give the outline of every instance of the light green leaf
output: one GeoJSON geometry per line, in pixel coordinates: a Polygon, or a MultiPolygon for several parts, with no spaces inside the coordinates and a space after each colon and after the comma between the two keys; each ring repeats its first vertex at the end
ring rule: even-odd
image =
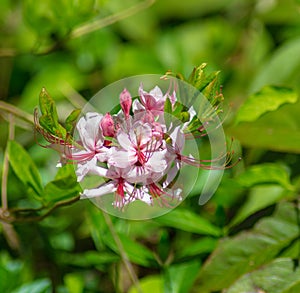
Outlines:
{"type": "Polygon", "coordinates": [[[288,103],[294,103],[297,101],[298,97],[297,93],[291,89],[282,87],[266,86],[258,92],[250,96],[241,107],[238,112],[236,118],[236,123],[254,121],[267,112],[271,111],[275,111],[277,109],[282,105],[288,103]]]}
{"type": "Polygon", "coordinates": [[[300,100],[295,104],[286,104],[282,106],[275,111],[266,113],[255,121],[251,122],[243,122],[226,129],[226,133],[234,137],[240,141],[243,146],[253,148],[258,148],[276,151],[285,152],[300,153],[300,117],[299,113],[300,109],[300,100]]]}
{"type": "Polygon", "coordinates": [[[198,292],[208,292],[221,290],[228,287],[239,278],[243,275],[253,270],[270,261],[283,249],[289,246],[298,236],[299,230],[297,222],[297,214],[294,205],[290,203],[281,203],[278,207],[276,213],[272,216],[260,220],[251,231],[243,232],[232,238],[225,238],[221,241],[214,252],[201,269],[197,283],[198,292]]]}
{"type": "Polygon", "coordinates": [[[258,269],[243,276],[232,285],[226,292],[229,293],[245,293],[249,292],[274,293],[296,293],[300,292],[300,268],[295,266],[295,262],[291,259],[287,258],[279,258],[264,266],[258,269]]]}
{"type": "Polygon", "coordinates": [[[69,292],[76,293],[82,293],[84,288],[84,282],[83,275],[79,273],[69,273],[64,276],[64,281],[69,291],[69,292]]]}
{"type": "Polygon", "coordinates": [[[197,260],[193,260],[195,261],[179,264],[173,265],[169,267],[166,269],[165,278],[165,293],[182,293],[189,292],[192,287],[199,270],[200,266],[200,262],[197,260]]]}
{"type": "Polygon", "coordinates": [[[51,281],[48,279],[39,279],[32,282],[28,283],[27,283],[16,289],[11,292],[12,293],[48,293],[52,292],[51,287],[51,281]]]}
{"type": "Polygon", "coordinates": [[[171,212],[164,215],[160,217],[155,219],[155,221],[163,225],[176,228],[182,230],[189,232],[200,234],[216,236],[220,236],[221,232],[219,228],[210,223],[209,221],[194,213],[188,210],[180,209],[177,208],[171,212]]]}
{"type": "Polygon", "coordinates": [[[243,173],[235,179],[243,186],[248,188],[258,184],[272,183],[276,183],[289,190],[293,188],[291,184],[289,179],[289,175],[286,169],[278,164],[272,163],[264,163],[266,164],[255,165],[250,167],[243,173]]]}
{"type": "Polygon", "coordinates": [[[15,141],[9,141],[7,145],[8,155],[10,164],[13,170],[16,175],[29,189],[29,190],[33,191],[35,196],[38,196],[37,199],[41,196],[42,190],[42,184],[39,172],[35,164],[29,155],[23,147],[15,141]]]}
{"type": "MultiPolygon", "coordinates": [[[[140,287],[143,293],[154,293],[152,292],[159,293],[165,293],[163,287],[164,289],[164,285],[163,278],[159,275],[152,275],[154,276],[149,276],[141,279],[139,282],[140,283],[140,287]]],[[[128,293],[139,293],[140,291],[134,286],[133,286],[129,289],[128,293]]]]}
{"type": "Polygon", "coordinates": [[[253,188],[250,192],[245,202],[229,225],[231,227],[241,222],[254,213],[275,203],[282,199],[286,195],[286,191],[280,186],[276,185],[261,185],[253,188]]]}
{"type": "Polygon", "coordinates": [[[56,106],[54,101],[44,87],[43,87],[40,93],[39,100],[39,104],[41,111],[42,115],[39,119],[40,124],[44,129],[58,137],[63,138],[67,137],[66,136],[66,131],[64,127],[60,124],[58,120],[58,116],[56,106]]]}
{"type": "MultiPolygon", "coordinates": [[[[295,78],[297,78],[297,72],[299,71],[300,63],[300,57],[298,53],[300,49],[300,38],[298,38],[289,40],[280,46],[278,48],[268,60],[261,66],[261,70],[256,74],[253,82],[250,88],[252,91],[256,91],[260,88],[266,84],[286,84],[291,82],[295,78]]],[[[284,9],[289,16],[289,18],[294,11],[284,9]]],[[[282,15],[282,11],[278,12],[282,15]]]]}
{"type": "Polygon", "coordinates": [[[55,179],[47,184],[45,185],[43,196],[46,201],[53,203],[59,201],[69,199],[78,196],[81,190],[81,186],[77,181],[74,170],[72,165],[64,165],[59,171],[55,179]]]}

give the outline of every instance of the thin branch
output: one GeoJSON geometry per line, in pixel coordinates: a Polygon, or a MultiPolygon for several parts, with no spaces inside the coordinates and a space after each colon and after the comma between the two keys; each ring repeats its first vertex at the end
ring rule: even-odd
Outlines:
{"type": "Polygon", "coordinates": [[[102,19],[95,20],[94,22],[90,23],[90,22],[76,28],[71,32],[70,37],[71,39],[80,37],[84,35],[100,29],[104,27],[108,26],[119,21],[127,18],[138,13],[139,12],[146,9],[155,3],[155,0],[146,0],[136,5],[125,10],[110,16],[106,17],[102,19]]]}
{"type": "MultiPolygon", "coordinates": [[[[7,210],[8,206],[7,193],[7,185],[8,179],[9,163],[8,152],[7,147],[4,154],[3,166],[2,181],[1,179],[2,184],[1,189],[1,198],[2,208],[5,210],[7,210]]],[[[14,118],[12,114],[10,114],[9,117],[9,129],[8,140],[11,141],[14,139],[14,131],[15,133],[14,126],[14,118]]]]}
{"type": "Polygon", "coordinates": [[[3,110],[14,115],[15,116],[22,119],[23,120],[31,124],[35,124],[34,123],[33,115],[30,114],[10,104],[3,101],[0,101],[0,110],[3,110]]]}
{"type": "Polygon", "coordinates": [[[33,209],[16,209],[18,208],[5,210],[1,208],[0,211],[0,221],[2,221],[8,223],[17,223],[34,222],[41,221],[55,211],[57,208],[70,205],[76,202],[80,199],[80,195],[79,195],[75,197],[67,200],[61,201],[56,203],[47,210],[44,214],[36,216],[20,216],[20,214],[25,213],[31,212],[31,213],[40,211],[40,210],[45,209],[48,207],[33,209]]]}
{"type": "Polygon", "coordinates": [[[138,278],[130,262],[126,252],[125,251],[122,243],[115,229],[111,220],[110,216],[104,212],[103,211],[103,215],[105,220],[117,246],[121,256],[122,260],[129,275],[134,285],[138,291],[140,293],[142,293],[142,290],[140,286],[138,278]]]}
{"type": "Polygon", "coordinates": [[[69,41],[67,40],[77,38],[110,25],[127,18],[138,13],[139,12],[148,8],[154,4],[156,0],[146,0],[134,6],[113,15],[90,22],[85,23],[75,28],[68,34],[63,38],[43,49],[42,51],[20,52],[13,48],[6,48],[0,49],[0,57],[12,57],[21,54],[33,53],[35,55],[45,55],[53,52],[63,46],[64,42],[69,41]]]}

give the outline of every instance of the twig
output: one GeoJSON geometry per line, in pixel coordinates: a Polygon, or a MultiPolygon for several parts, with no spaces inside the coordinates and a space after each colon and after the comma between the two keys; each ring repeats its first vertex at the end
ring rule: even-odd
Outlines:
{"type": "MultiPolygon", "coordinates": [[[[1,191],[2,196],[1,198],[2,208],[5,210],[7,210],[8,206],[7,193],[7,186],[8,176],[9,164],[8,151],[7,147],[4,154],[3,167],[2,179],[1,182],[2,182],[1,191]]],[[[14,118],[12,114],[10,114],[9,117],[9,129],[8,140],[11,141],[14,139],[14,118]]]]}
{"type": "Polygon", "coordinates": [[[0,110],[3,110],[14,115],[23,120],[24,120],[29,123],[32,124],[34,123],[33,115],[30,114],[10,104],[3,101],[0,101],[0,110]]]}
{"type": "Polygon", "coordinates": [[[80,199],[79,195],[75,197],[67,200],[61,201],[56,203],[43,214],[38,216],[29,217],[19,216],[17,215],[20,214],[30,212],[36,212],[47,208],[47,206],[42,208],[32,209],[10,209],[6,210],[0,209],[0,221],[2,221],[8,223],[17,223],[34,222],[41,221],[55,211],[57,208],[69,205],[76,202],[80,199]]]}
{"type": "Polygon", "coordinates": [[[139,293],[142,293],[142,289],[141,289],[138,278],[128,258],[127,254],[124,249],[123,245],[115,229],[111,220],[110,216],[104,212],[103,211],[103,215],[106,223],[112,235],[120,253],[121,257],[126,269],[127,270],[132,281],[139,293]]]}
{"type": "MultiPolygon", "coordinates": [[[[2,209],[5,211],[9,210],[8,209],[7,186],[8,179],[9,163],[8,151],[7,146],[4,154],[3,167],[1,192],[1,199],[2,209]]],[[[18,251],[20,250],[20,242],[17,234],[14,228],[11,224],[7,223],[2,223],[3,229],[4,234],[9,246],[18,251]]],[[[15,135],[14,120],[14,116],[11,114],[9,114],[9,122],[8,141],[12,141],[13,140],[15,135]]]]}
{"type": "Polygon", "coordinates": [[[155,0],[147,0],[145,1],[140,3],[136,5],[125,10],[110,16],[106,17],[102,19],[99,19],[91,23],[90,22],[83,25],[77,28],[76,28],[71,32],[70,37],[71,39],[80,37],[84,35],[100,29],[107,26],[129,17],[149,7],[155,3],[155,0]]]}

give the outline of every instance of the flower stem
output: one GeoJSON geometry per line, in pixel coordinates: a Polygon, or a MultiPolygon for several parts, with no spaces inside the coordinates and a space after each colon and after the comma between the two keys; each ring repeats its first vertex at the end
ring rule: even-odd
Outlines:
{"type": "Polygon", "coordinates": [[[112,235],[120,253],[122,260],[129,275],[134,285],[139,293],[142,293],[142,290],[140,286],[138,278],[128,258],[127,254],[124,249],[123,245],[115,229],[111,220],[110,216],[104,212],[103,211],[103,215],[106,223],[112,235]]]}

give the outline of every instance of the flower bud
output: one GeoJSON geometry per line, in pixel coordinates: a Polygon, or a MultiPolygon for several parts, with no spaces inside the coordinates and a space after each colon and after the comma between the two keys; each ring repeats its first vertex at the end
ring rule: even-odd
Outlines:
{"type": "Polygon", "coordinates": [[[100,125],[102,129],[103,136],[112,137],[116,136],[115,135],[115,131],[114,122],[110,113],[106,113],[104,117],[102,119],[100,123],[100,125]]]}
{"type": "Polygon", "coordinates": [[[120,104],[123,112],[126,119],[129,117],[130,110],[132,103],[132,98],[130,94],[127,90],[126,88],[125,88],[120,95],[120,104]]]}

